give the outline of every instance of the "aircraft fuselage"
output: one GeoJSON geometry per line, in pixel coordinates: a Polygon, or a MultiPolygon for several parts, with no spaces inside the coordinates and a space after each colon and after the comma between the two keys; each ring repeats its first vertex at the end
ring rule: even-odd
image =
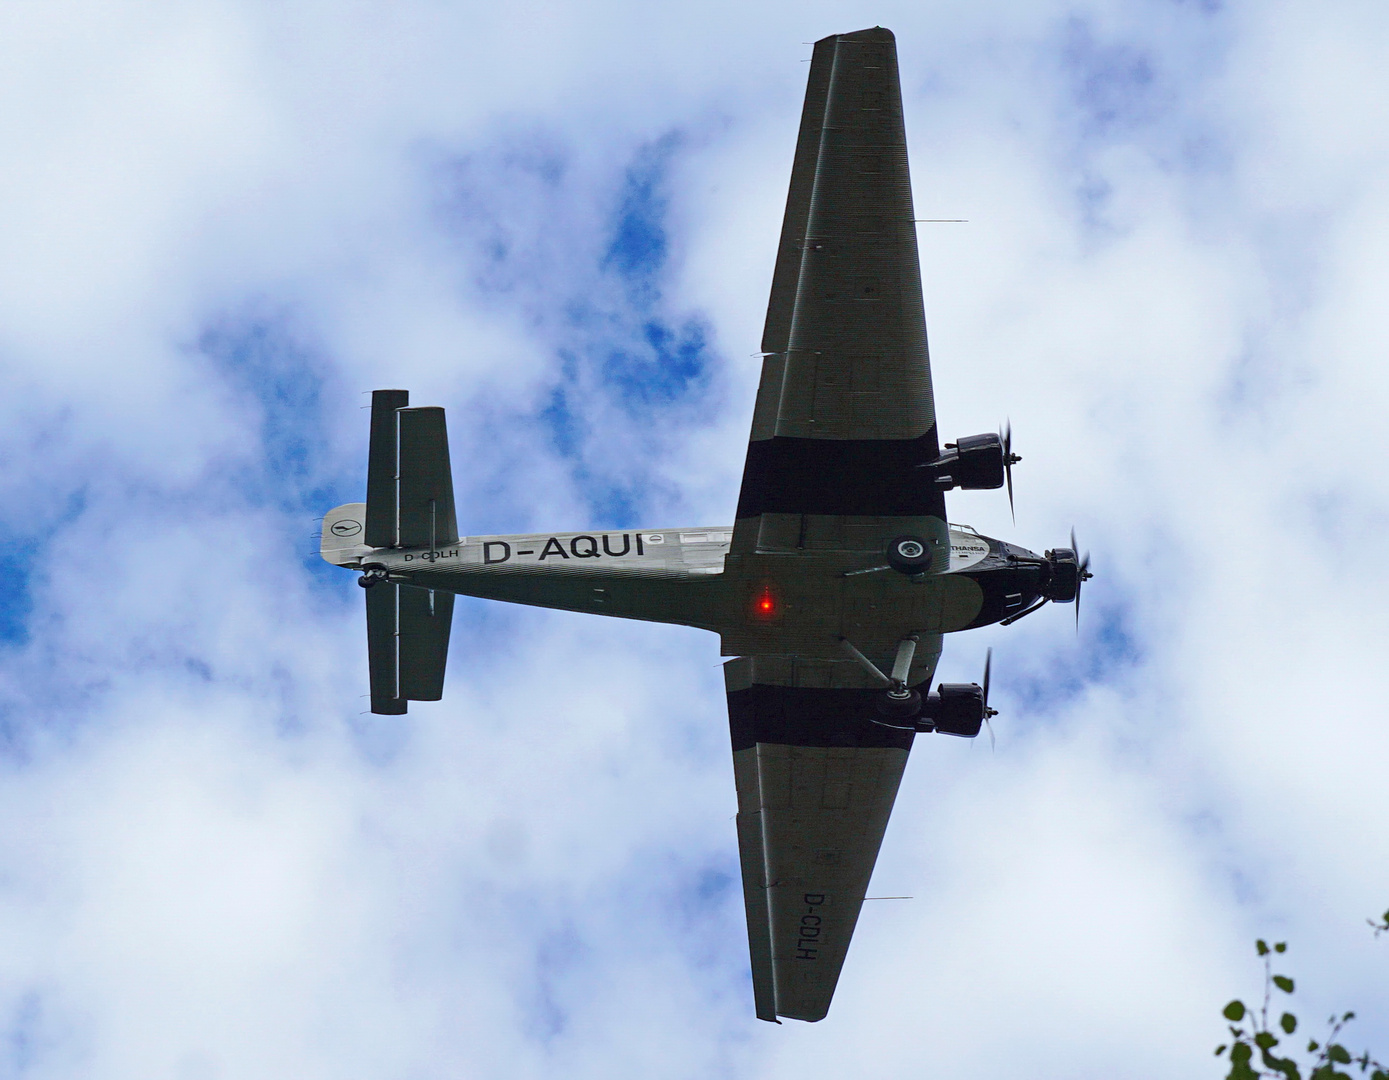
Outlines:
{"type": "Polygon", "coordinates": [[[775,654],[842,661],[840,638],[848,638],[869,655],[890,652],[906,633],[941,634],[984,626],[1018,614],[1039,600],[1045,585],[1047,560],[1027,550],[953,524],[949,529],[949,553],[929,572],[908,577],[885,566],[880,552],[800,549],[731,554],[732,527],[710,527],[469,537],[437,548],[353,548],[339,564],[359,568],[380,567],[393,582],[470,596],[647,621],[693,626],[721,634],[723,655],[775,654]]]}

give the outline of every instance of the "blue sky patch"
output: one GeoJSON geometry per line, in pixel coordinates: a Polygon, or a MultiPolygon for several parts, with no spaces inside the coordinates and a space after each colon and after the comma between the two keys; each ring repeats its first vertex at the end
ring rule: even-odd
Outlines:
{"type": "Polygon", "coordinates": [[[1111,139],[1121,130],[1134,128],[1154,120],[1162,106],[1154,58],[1150,52],[1124,43],[1110,44],[1098,42],[1089,23],[1076,18],[1068,24],[1062,55],[1063,65],[1070,80],[1072,97],[1086,135],[1098,139],[1111,139]]]}
{"type": "Polygon", "coordinates": [[[8,1067],[6,1071],[8,1075],[19,1077],[27,1074],[37,1065],[42,1042],[39,1032],[43,1018],[42,998],[35,992],[27,992],[12,1007],[9,1026],[5,1034],[5,1055],[8,1067]]]}
{"type": "Polygon", "coordinates": [[[32,548],[9,537],[0,536],[0,597],[0,644],[22,644],[28,640],[27,620],[32,610],[32,599],[29,582],[33,556],[32,548]]]}
{"type": "Polygon", "coordinates": [[[290,544],[313,588],[338,592],[349,578],[319,557],[316,521],[333,506],[363,498],[365,461],[357,475],[331,475],[324,453],[329,441],[323,415],[325,390],[324,361],[295,337],[288,314],[251,313],[239,316],[225,316],[210,323],[199,339],[198,348],[238,394],[253,401],[260,417],[254,440],[259,451],[224,475],[250,507],[271,507],[289,516],[290,544]]]}
{"type": "MultiPolygon", "coordinates": [[[[672,164],[687,141],[679,128],[629,150],[625,164],[597,163],[542,132],[506,132],[495,145],[437,165],[439,226],[465,255],[473,284],[493,307],[512,308],[552,357],[547,380],[529,413],[496,416],[512,432],[534,426],[547,450],[566,465],[574,489],[589,511],[571,523],[545,523],[549,527],[630,527],[638,523],[652,487],[650,473],[668,429],[662,410],[698,408],[713,361],[708,323],[699,313],[669,311],[662,300],[672,252],[668,219],[672,164]],[[653,454],[613,453],[611,447],[642,442],[651,431],[653,454]],[[575,202],[597,213],[574,212],[575,202]]],[[[498,532],[528,527],[499,520],[498,532]]]]}
{"type": "Polygon", "coordinates": [[[322,413],[323,379],[318,358],[292,336],[286,315],[226,317],[207,327],[199,341],[199,351],[210,359],[218,371],[240,393],[256,401],[260,415],[258,438],[261,452],[250,474],[243,479],[243,493],[252,505],[270,505],[287,512],[322,512],[343,500],[331,479],[323,475],[322,451],[327,442],[322,413]]]}
{"type": "Polygon", "coordinates": [[[604,263],[641,288],[651,288],[654,278],[665,265],[668,248],[665,217],[667,211],[666,176],[671,157],[683,140],[679,132],[671,132],[641,150],[634,161],[627,169],[612,238],[604,263]]]}

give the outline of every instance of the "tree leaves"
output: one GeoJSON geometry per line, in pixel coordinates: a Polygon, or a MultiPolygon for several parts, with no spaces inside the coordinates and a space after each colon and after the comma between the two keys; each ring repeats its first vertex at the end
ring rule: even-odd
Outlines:
{"type": "MultiPolygon", "coordinates": [[[[1271,946],[1263,938],[1255,941],[1256,952],[1265,963],[1265,991],[1262,1007],[1255,1012],[1238,999],[1232,1000],[1222,1009],[1222,1015],[1230,1024],[1231,1043],[1217,1046],[1215,1056],[1229,1055],[1230,1067],[1226,1080],[1302,1080],[1305,1066],[1307,1080],[1365,1080],[1365,1073],[1373,1068],[1367,1080],[1389,1080],[1389,1068],[1372,1059],[1367,1051],[1356,1059],[1337,1039],[1342,1027],[1356,1016],[1350,1011],[1328,1019],[1329,1031],[1323,1043],[1309,1038],[1305,1053],[1316,1056],[1302,1067],[1293,1056],[1281,1057],[1273,1052],[1281,1043],[1269,1016],[1269,997],[1273,988],[1289,995],[1294,994],[1295,984],[1291,977],[1271,972],[1271,955],[1287,953],[1287,942],[1278,942],[1271,946]],[[1358,1065],[1360,1076],[1356,1078],[1336,1066],[1358,1065]]],[[[1291,1011],[1282,1011],[1275,1026],[1285,1035],[1295,1034],[1299,1022],[1291,1011]]],[[[1389,930],[1388,910],[1379,924],[1367,919],[1378,934],[1389,930]]]]}

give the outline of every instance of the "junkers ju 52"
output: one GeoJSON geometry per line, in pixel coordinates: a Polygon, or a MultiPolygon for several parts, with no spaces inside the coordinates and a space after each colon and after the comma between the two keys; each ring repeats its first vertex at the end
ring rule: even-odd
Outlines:
{"type": "Polygon", "coordinates": [[[878,28],[824,38],[814,48],[762,343],[764,361],[734,524],[618,532],[464,537],[458,533],[443,409],[409,407],[406,391],[380,390],[373,395],[366,502],[334,508],[322,522],[322,556],[357,572],[365,589],[372,711],[404,714],[408,700],[438,700],[442,692],[454,594],[707,629],[721,637],[738,801],[737,826],[757,1017],[820,1020],[828,1010],[913,740],[921,732],[975,738],[989,715],[987,662],[982,684],[930,686],[946,633],[1020,619],[1048,602],[1076,603],[1089,571],[1072,544],[1039,554],[947,522],[947,490],[1012,487],[1010,432],[938,442],[894,36],[878,28]]]}

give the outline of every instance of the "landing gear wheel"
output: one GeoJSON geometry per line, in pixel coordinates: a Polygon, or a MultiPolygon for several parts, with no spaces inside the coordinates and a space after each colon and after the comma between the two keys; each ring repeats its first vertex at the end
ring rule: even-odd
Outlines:
{"type": "Polygon", "coordinates": [[[932,553],[925,539],[913,536],[899,536],[890,542],[887,549],[887,560],[892,569],[904,574],[913,575],[924,573],[930,568],[932,561],[932,553]]]}
{"type": "Polygon", "coordinates": [[[875,721],[886,726],[912,729],[916,727],[915,718],[921,713],[922,699],[917,689],[903,688],[899,690],[889,690],[877,698],[875,704],[880,717],[875,721]]]}
{"type": "Polygon", "coordinates": [[[363,572],[357,583],[363,588],[370,588],[378,582],[387,580],[387,568],[379,564],[368,564],[362,568],[363,572]]]}

